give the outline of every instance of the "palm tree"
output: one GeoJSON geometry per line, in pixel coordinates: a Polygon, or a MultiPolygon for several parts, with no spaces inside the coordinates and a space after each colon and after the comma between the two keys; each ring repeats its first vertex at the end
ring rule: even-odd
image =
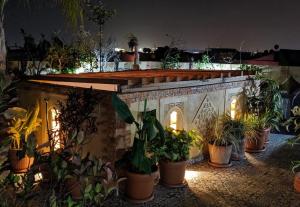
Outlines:
{"type": "MultiPolygon", "coordinates": [[[[52,0],[56,3],[60,5],[63,9],[64,13],[73,25],[77,24],[79,20],[82,20],[83,7],[84,0],[52,0]]],[[[6,54],[7,54],[5,42],[4,20],[4,14],[5,6],[9,0],[0,0],[0,70],[5,70],[6,66],[6,54]]]]}

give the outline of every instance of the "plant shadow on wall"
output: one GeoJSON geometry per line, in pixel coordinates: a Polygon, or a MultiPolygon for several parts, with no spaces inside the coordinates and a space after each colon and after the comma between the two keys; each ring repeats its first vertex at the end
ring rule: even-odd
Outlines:
{"type": "Polygon", "coordinates": [[[118,191],[118,183],[123,179],[119,179],[111,163],[105,163],[99,158],[83,152],[83,148],[90,140],[89,135],[96,132],[96,126],[95,122],[96,118],[93,114],[94,109],[96,105],[101,98],[96,95],[92,89],[81,91],[72,91],[68,94],[66,102],[59,102],[57,106],[58,112],[56,118],[60,125],[60,129],[51,130],[49,127],[49,141],[39,146],[33,145],[34,158],[35,162],[27,168],[27,172],[18,175],[10,174],[5,184],[5,190],[0,197],[2,202],[9,204],[6,206],[49,206],[53,207],[60,206],[101,206],[106,198],[114,190],[118,191]],[[59,146],[57,142],[59,137],[59,146]]]}

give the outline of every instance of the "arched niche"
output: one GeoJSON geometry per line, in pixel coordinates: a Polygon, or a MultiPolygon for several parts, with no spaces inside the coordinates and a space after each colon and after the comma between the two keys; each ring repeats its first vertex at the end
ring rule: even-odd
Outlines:
{"type": "Polygon", "coordinates": [[[176,129],[176,130],[180,130],[184,129],[184,118],[182,110],[179,107],[175,106],[170,109],[166,115],[165,119],[165,123],[164,121],[166,127],[170,127],[176,129]]]}

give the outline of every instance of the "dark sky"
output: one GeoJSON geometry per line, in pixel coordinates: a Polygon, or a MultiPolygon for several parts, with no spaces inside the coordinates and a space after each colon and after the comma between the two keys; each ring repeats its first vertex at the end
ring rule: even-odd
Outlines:
{"type": "MultiPolygon", "coordinates": [[[[300,49],[300,29],[299,25],[300,17],[300,0],[105,0],[108,7],[117,9],[117,14],[105,27],[106,36],[112,36],[116,38],[120,47],[127,48],[127,37],[129,33],[135,34],[139,39],[140,47],[154,47],[168,44],[170,39],[165,36],[169,34],[177,39],[183,40],[182,48],[198,48],[203,49],[207,47],[228,47],[239,48],[240,42],[245,41],[243,50],[258,50],[271,49],[276,42],[282,48],[300,49]]],[[[6,25],[7,39],[9,44],[20,43],[22,40],[19,30],[22,26],[27,32],[38,36],[39,33],[44,33],[49,36],[54,31],[61,30],[65,39],[69,39],[73,32],[66,22],[62,20],[62,16],[59,10],[54,6],[49,4],[37,6],[25,7],[16,0],[10,0],[6,11],[6,25]]]]}

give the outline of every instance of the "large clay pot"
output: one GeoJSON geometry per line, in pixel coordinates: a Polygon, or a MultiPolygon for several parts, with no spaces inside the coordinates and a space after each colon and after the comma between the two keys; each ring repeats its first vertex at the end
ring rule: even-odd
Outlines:
{"type": "Polygon", "coordinates": [[[235,148],[234,146],[232,149],[232,152],[231,159],[234,160],[238,161],[241,160],[245,159],[245,139],[240,139],[242,140],[239,140],[235,148]]]}
{"type": "Polygon", "coordinates": [[[20,159],[18,156],[18,154],[19,150],[14,150],[10,149],[8,153],[10,163],[15,174],[16,173],[26,173],[30,168],[33,164],[34,160],[34,157],[29,157],[26,153],[24,157],[20,159]]]}
{"type": "Polygon", "coordinates": [[[257,152],[262,151],[266,148],[265,147],[266,136],[268,136],[268,130],[260,130],[262,131],[258,131],[257,136],[254,138],[246,138],[246,147],[245,145],[246,150],[244,151],[249,152],[257,152]]]}
{"type": "Polygon", "coordinates": [[[66,190],[67,188],[67,193],[71,193],[70,194],[74,200],[78,200],[82,198],[82,186],[80,182],[81,181],[79,181],[75,178],[69,178],[65,180],[66,190]]]}
{"type": "Polygon", "coordinates": [[[159,163],[160,175],[162,183],[167,186],[172,187],[177,187],[183,184],[184,182],[185,173],[186,165],[186,161],[175,162],[161,161],[159,163]]]}
{"type": "Polygon", "coordinates": [[[295,174],[294,181],[294,188],[297,193],[300,193],[300,172],[299,172],[295,174]]]}
{"type": "Polygon", "coordinates": [[[158,181],[158,171],[156,168],[156,171],[150,174],[143,174],[135,173],[128,171],[126,173],[126,178],[127,176],[125,191],[126,191],[126,195],[129,201],[135,203],[141,203],[149,201],[153,199],[154,184],[155,185],[156,185],[158,181]]]}
{"type": "Polygon", "coordinates": [[[263,135],[265,138],[265,144],[268,144],[269,143],[269,139],[271,128],[270,126],[269,128],[265,129],[262,131],[263,135]]]}
{"type": "Polygon", "coordinates": [[[208,145],[209,148],[210,162],[215,164],[222,165],[228,165],[230,163],[230,159],[232,150],[232,145],[224,146],[218,146],[211,144],[208,145]]]}

